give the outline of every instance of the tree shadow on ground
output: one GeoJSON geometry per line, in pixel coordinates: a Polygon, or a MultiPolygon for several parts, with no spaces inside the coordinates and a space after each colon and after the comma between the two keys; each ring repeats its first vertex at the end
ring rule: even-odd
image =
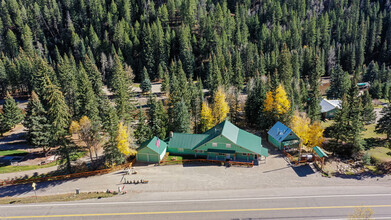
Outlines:
{"type": "MultiPolygon", "coordinates": [[[[0,198],[9,196],[7,197],[19,196],[33,191],[32,184],[33,183],[25,183],[27,184],[22,184],[6,186],[1,186],[0,189],[0,198]]],[[[79,178],[75,179],[62,180],[42,182],[36,183],[36,189],[38,190],[42,190],[59,185],[63,184],[63,183],[71,181],[75,181],[81,178],[79,178]]]]}
{"type": "Polygon", "coordinates": [[[386,139],[376,138],[365,138],[364,140],[364,144],[365,150],[368,150],[375,147],[382,147],[386,145],[387,141],[386,139]]]}
{"type": "Polygon", "coordinates": [[[292,166],[292,168],[299,177],[305,177],[307,176],[315,173],[311,167],[307,164],[308,165],[304,165],[295,167],[292,166]]]}

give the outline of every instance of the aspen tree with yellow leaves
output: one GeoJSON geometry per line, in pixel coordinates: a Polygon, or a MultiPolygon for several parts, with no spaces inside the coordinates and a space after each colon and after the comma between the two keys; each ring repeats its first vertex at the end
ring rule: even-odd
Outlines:
{"type": "Polygon", "coordinates": [[[287,94],[282,85],[279,85],[275,91],[270,91],[266,94],[266,98],[264,104],[264,110],[262,111],[266,112],[270,121],[269,125],[272,126],[275,122],[280,121],[284,123],[289,121],[288,118],[291,109],[291,105],[289,100],[287,94]]]}
{"type": "Polygon", "coordinates": [[[214,125],[218,124],[222,122],[226,119],[227,115],[229,112],[229,108],[228,103],[226,100],[226,95],[224,91],[220,86],[215,94],[214,99],[213,110],[212,112],[214,120],[214,125]]]}
{"type": "Polygon", "coordinates": [[[128,132],[128,127],[123,124],[121,121],[118,127],[118,134],[116,139],[117,143],[117,147],[120,152],[126,156],[135,155],[136,153],[136,151],[130,147],[130,138],[128,132]]]}
{"type": "Polygon", "coordinates": [[[300,138],[302,142],[307,148],[311,149],[315,146],[317,146],[321,147],[321,146],[324,141],[324,139],[323,134],[324,130],[319,121],[316,121],[311,123],[311,119],[304,113],[299,112],[295,111],[291,121],[291,126],[290,126],[294,133],[300,138]]]}
{"type": "Polygon", "coordinates": [[[201,115],[200,126],[201,132],[205,132],[206,131],[213,127],[213,120],[212,110],[209,106],[207,102],[204,101],[202,104],[201,115]]]}

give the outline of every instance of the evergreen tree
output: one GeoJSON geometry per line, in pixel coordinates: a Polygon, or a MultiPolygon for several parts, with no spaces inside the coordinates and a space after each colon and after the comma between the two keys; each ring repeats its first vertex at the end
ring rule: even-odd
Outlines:
{"type": "Polygon", "coordinates": [[[391,106],[388,106],[382,110],[383,115],[381,119],[377,122],[375,131],[377,132],[375,133],[384,134],[384,132],[387,136],[387,140],[390,140],[391,136],[391,106]]]}
{"type": "Polygon", "coordinates": [[[145,93],[150,92],[152,87],[151,82],[148,75],[147,69],[144,66],[143,73],[143,79],[140,85],[140,87],[143,93],[145,93]]]}
{"type": "Polygon", "coordinates": [[[150,96],[149,103],[148,102],[150,109],[148,113],[149,117],[149,119],[148,123],[151,130],[151,134],[160,138],[161,139],[165,139],[166,136],[168,132],[168,117],[167,112],[164,107],[162,102],[161,101],[157,101],[155,96],[150,96]]]}
{"type": "Polygon", "coordinates": [[[45,89],[45,94],[44,99],[47,104],[47,116],[49,123],[51,127],[50,132],[51,130],[51,146],[57,145],[62,138],[67,134],[67,130],[69,123],[70,116],[68,107],[66,104],[65,99],[62,93],[57,86],[48,81],[47,85],[45,89]]]}
{"type": "Polygon", "coordinates": [[[139,109],[139,113],[138,122],[136,126],[135,135],[136,143],[139,144],[140,144],[151,138],[152,133],[150,128],[147,124],[146,118],[144,113],[142,109],[139,109]]]}
{"type": "Polygon", "coordinates": [[[370,96],[368,91],[367,90],[364,92],[364,96],[361,97],[363,104],[362,102],[363,110],[362,114],[363,116],[363,120],[365,124],[370,124],[374,122],[376,118],[375,112],[374,111],[374,107],[372,103],[372,99],[370,96]]]}
{"type": "Polygon", "coordinates": [[[264,105],[263,104],[266,98],[266,85],[262,81],[261,77],[257,76],[254,80],[252,84],[249,83],[248,86],[249,93],[246,101],[245,108],[246,119],[248,123],[252,126],[259,124],[262,120],[258,120],[264,117],[258,113],[262,112],[262,114],[264,105]]]}
{"type": "Polygon", "coordinates": [[[188,111],[188,109],[184,101],[180,101],[180,102],[175,103],[173,110],[173,116],[174,114],[172,125],[172,129],[174,132],[185,133],[189,133],[190,131],[190,115],[188,111]]]}
{"type": "Polygon", "coordinates": [[[350,78],[349,74],[343,71],[341,66],[337,65],[333,70],[332,68],[330,83],[330,87],[327,92],[327,98],[330,99],[339,99],[343,97],[343,95],[347,93],[350,87],[350,78]]]}
{"type": "Polygon", "coordinates": [[[44,152],[47,152],[48,148],[50,145],[50,140],[51,136],[50,129],[51,128],[46,117],[47,113],[44,108],[36,93],[32,91],[32,94],[27,106],[25,122],[23,123],[27,131],[27,139],[30,144],[38,148],[43,148],[44,152]]]}
{"type": "Polygon", "coordinates": [[[126,74],[123,68],[122,63],[118,55],[115,55],[113,70],[112,89],[114,93],[115,100],[118,118],[125,121],[129,122],[133,120],[134,113],[136,109],[134,103],[134,93],[131,86],[132,82],[130,77],[126,74]]]}
{"type": "Polygon", "coordinates": [[[320,91],[320,78],[322,74],[320,59],[318,56],[315,56],[312,63],[312,69],[310,73],[309,80],[310,90],[309,90],[308,111],[308,115],[311,119],[312,121],[316,121],[320,119],[321,108],[320,103],[321,96],[320,91]]]}
{"type": "Polygon", "coordinates": [[[18,107],[16,102],[15,101],[9,93],[7,93],[4,104],[2,110],[2,115],[0,121],[0,133],[2,137],[5,132],[6,132],[10,130],[16,125],[20,123],[23,120],[24,116],[22,113],[22,110],[18,107]]]}
{"type": "Polygon", "coordinates": [[[100,120],[99,115],[98,105],[97,98],[93,90],[93,88],[85,70],[84,69],[84,68],[80,63],[79,68],[79,74],[78,78],[79,92],[78,91],[79,96],[78,98],[80,105],[79,113],[79,117],[86,116],[90,119],[95,122],[100,120]]]}

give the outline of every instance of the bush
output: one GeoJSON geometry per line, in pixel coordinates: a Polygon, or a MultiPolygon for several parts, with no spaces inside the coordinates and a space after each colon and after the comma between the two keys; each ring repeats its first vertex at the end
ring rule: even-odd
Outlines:
{"type": "Polygon", "coordinates": [[[369,153],[367,152],[363,155],[362,159],[364,164],[367,165],[371,164],[371,157],[369,153]]]}
{"type": "Polygon", "coordinates": [[[143,93],[145,93],[151,91],[152,85],[151,86],[151,81],[147,78],[143,80],[140,86],[141,89],[143,93]]]}

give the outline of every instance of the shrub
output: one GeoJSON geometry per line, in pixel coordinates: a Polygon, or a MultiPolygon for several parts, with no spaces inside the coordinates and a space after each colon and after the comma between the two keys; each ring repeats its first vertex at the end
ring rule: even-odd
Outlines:
{"type": "Polygon", "coordinates": [[[363,155],[362,159],[364,164],[367,165],[371,164],[371,157],[369,153],[367,152],[363,155]]]}

